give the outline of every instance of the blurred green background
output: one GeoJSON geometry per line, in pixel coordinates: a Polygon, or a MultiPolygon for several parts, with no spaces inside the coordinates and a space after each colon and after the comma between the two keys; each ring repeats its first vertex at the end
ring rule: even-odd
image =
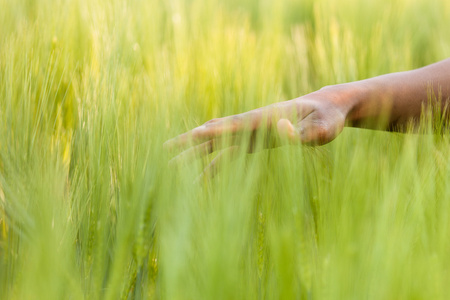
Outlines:
{"type": "Polygon", "coordinates": [[[209,159],[190,162],[169,170],[166,163],[171,156],[161,148],[164,141],[210,119],[241,112],[279,101],[291,99],[325,86],[418,67],[449,57],[450,1],[403,0],[277,0],[128,1],[110,0],[0,0],[0,299],[446,299],[450,291],[450,134],[397,134],[348,128],[334,142],[319,148],[283,147],[246,156],[224,166],[214,180],[191,183],[209,159]]]}

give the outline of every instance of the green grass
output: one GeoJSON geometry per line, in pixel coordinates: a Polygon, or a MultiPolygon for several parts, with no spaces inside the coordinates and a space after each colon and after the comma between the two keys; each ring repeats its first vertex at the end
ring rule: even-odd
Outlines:
{"type": "Polygon", "coordinates": [[[164,141],[208,120],[299,96],[324,86],[419,67],[449,56],[450,3],[446,1],[406,0],[361,1],[353,0],[212,1],[0,0],[0,299],[446,299],[450,291],[450,134],[399,134],[347,128],[334,142],[319,148],[284,147],[247,156],[242,155],[234,162],[223,166],[217,178],[192,184],[207,160],[201,160],[170,169],[167,165],[170,155],[161,148],[164,141]]]}

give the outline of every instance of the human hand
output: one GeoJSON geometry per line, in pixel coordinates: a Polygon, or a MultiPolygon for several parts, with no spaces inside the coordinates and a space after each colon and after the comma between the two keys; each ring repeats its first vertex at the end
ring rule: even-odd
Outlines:
{"type": "Polygon", "coordinates": [[[265,149],[277,147],[288,144],[295,145],[305,144],[314,146],[325,144],[333,140],[343,129],[348,111],[347,107],[337,100],[337,95],[323,89],[296,99],[277,103],[240,114],[211,120],[200,126],[167,141],[164,145],[166,149],[186,149],[171,160],[171,164],[181,161],[202,157],[217,151],[221,151],[205,169],[204,174],[214,175],[218,165],[228,153],[228,158],[233,159],[240,151],[252,153],[265,149]]]}

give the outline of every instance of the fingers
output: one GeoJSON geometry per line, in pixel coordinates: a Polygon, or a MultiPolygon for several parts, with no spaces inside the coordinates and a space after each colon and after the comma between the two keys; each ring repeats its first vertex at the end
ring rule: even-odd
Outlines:
{"type": "Polygon", "coordinates": [[[287,119],[280,119],[277,123],[277,130],[281,140],[283,141],[287,141],[292,144],[296,144],[300,142],[300,136],[298,131],[291,122],[287,119]]]}
{"type": "Polygon", "coordinates": [[[223,118],[211,120],[200,126],[169,140],[164,144],[164,148],[168,150],[177,148],[178,149],[194,145],[225,135],[234,135],[247,130],[250,131],[273,127],[276,121],[282,118],[293,119],[302,119],[313,111],[313,106],[307,101],[292,100],[278,103],[246,112],[244,113],[223,118]]]}
{"type": "Polygon", "coordinates": [[[182,160],[205,156],[213,152],[224,148],[223,146],[235,145],[248,141],[248,147],[247,152],[256,152],[260,149],[277,147],[286,143],[293,144],[321,145],[330,141],[338,134],[326,124],[333,125],[334,115],[318,114],[317,103],[310,100],[302,100],[298,99],[279,103],[237,115],[211,120],[200,126],[167,141],[164,145],[166,150],[184,151],[172,160],[171,163],[182,160]],[[233,142],[227,144],[219,141],[226,141],[229,137],[233,142]]]}
{"type": "Polygon", "coordinates": [[[235,160],[238,156],[240,147],[238,146],[232,146],[225,149],[221,150],[215,158],[211,162],[196,179],[194,182],[199,182],[204,179],[210,179],[214,178],[217,174],[220,168],[220,166],[226,163],[228,164],[235,160]]]}
{"type": "Polygon", "coordinates": [[[164,148],[168,150],[175,149],[186,148],[187,146],[194,145],[213,139],[217,137],[221,137],[233,134],[244,129],[246,125],[252,122],[249,118],[245,117],[242,115],[235,115],[220,119],[215,119],[211,120],[200,126],[195,128],[188,132],[182,134],[176,137],[171,139],[164,143],[164,148]]]}
{"type": "Polygon", "coordinates": [[[169,162],[169,166],[173,166],[180,163],[184,161],[191,161],[208,155],[221,149],[229,147],[234,144],[235,138],[231,136],[229,140],[220,138],[210,140],[198,145],[192,147],[182,152],[173,158],[169,162]]]}
{"type": "Polygon", "coordinates": [[[277,124],[277,128],[281,141],[287,142],[290,144],[297,144],[312,145],[316,146],[325,144],[333,140],[339,133],[335,126],[331,126],[326,120],[318,119],[311,115],[302,120],[295,127],[288,119],[280,119],[277,124]]]}
{"type": "Polygon", "coordinates": [[[173,166],[183,161],[190,161],[198,157],[209,155],[211,153],[215,151],[215,140],[211,140],[196,146],[190,148],[184,151],[173,158],[168,162],[169,166],[173,166]]]}
{"type": "Polygon", "coordinates": [[[180,148],[184,147],[190,143],[195,143],[202,140],[210,138],[220,131],[220,128],[207,128],[205,124],[204,124],[178,136],[167,141],[163,145],[165,150],[171,150],[176,148],[180,148]]]}

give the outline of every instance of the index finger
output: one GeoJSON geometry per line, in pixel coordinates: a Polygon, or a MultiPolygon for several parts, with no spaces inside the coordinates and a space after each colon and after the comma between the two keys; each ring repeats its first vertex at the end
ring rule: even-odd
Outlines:
{"type": "Polygon", "coordinates": [[[209,121],[202,125],[169,140],[164,143],[164,148],[169,150],[176,148],[183,148],[189,145],[196,144],[221,136],[235,133],[241,130],[245,127],[245,122],[244,118],[240,115],[235,115],[227,117],[220,119],[214,119],[209,121]]]}
{"type": "Polygon", "coordinates": [[[271,105],[253,110],[240,114],[230,116],[218,119],[211,120],[200,126],[167,141],[164,145],[165,149],[183,148],[189,145],[193,145],[229,134],[234,134],[246,130],[253,131],[259,128],[265,123],[265,126],[271,126],[271,118],[288,114],[290,107],[279,103],[276,103],[271,105]]]}

